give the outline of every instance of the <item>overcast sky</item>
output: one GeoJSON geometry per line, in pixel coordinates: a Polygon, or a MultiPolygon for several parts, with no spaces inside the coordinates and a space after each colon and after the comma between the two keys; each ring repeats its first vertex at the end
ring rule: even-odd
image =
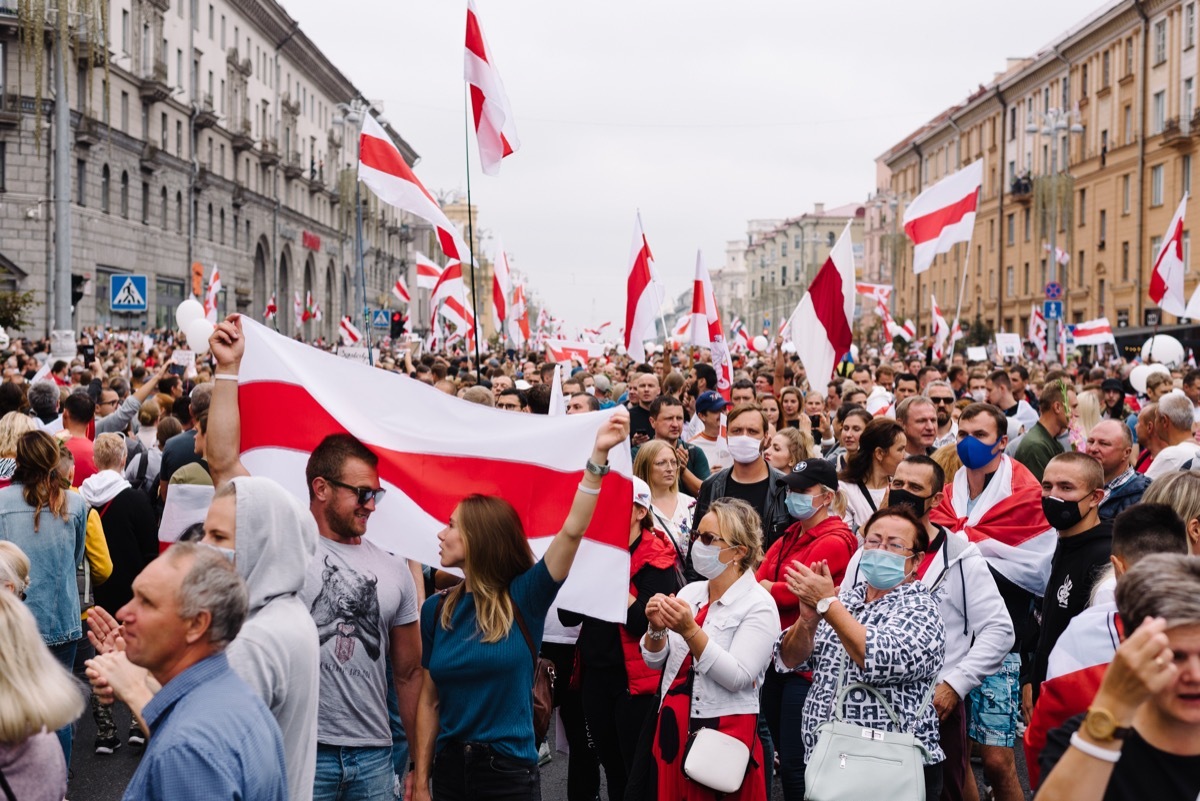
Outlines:
{"type": "MultiPolygon", "coordinates": [[[[747,219],[798,216],[820,201],[832,206],[863,200],[875,189],[874,158],[945,108],[960,101],[1004,67],[1006,58],[1029,56],[1105,4],[1090,0],[1009,0],[1000,7],[953,0],[877,0],[846,2],[670,0],[476,0],[480,19],[514,109],[522,149],[504,161],[499,177],[482,176],[471,132],[472,199],[481,212],[476,226],[501,235],[514,266],[528,276],[531,289],[571,327],[624,320],[625,283],[635,211],[639,210],[669,297],[690,287],[698,247],[711,270],[723,265],[725,241],[743,237],[747,219]]],[[[466,0],[284,0],[285,7],[310,37],[368,98],[384,101],[385,115],[422,157],[415,172],[430,191],[465,190],[463,49],[466,0]]]]}

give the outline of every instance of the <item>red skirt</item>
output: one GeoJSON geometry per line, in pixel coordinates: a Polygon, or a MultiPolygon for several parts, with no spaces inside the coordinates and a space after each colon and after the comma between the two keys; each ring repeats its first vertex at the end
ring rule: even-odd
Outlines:
{"type": "MultiPolygon", "coordinates": [[[[754,714],[738,714],[694,721],[698,728],[714,728],[747,744],[751,753],[746,775],[739,790],[731,794],[722,794],[688,779],[683,773],[684,755],[690,733],[691,671],[693,660],[689,653],[668,689],[658,716],[652,750],[658,766],[657,801],[767,801],[763,766],[763,748],[758,736],[758,716],[754,714]]],[[[701,626],[707,611],[707,605],[696,616],[696,623],[701,626]]]]}

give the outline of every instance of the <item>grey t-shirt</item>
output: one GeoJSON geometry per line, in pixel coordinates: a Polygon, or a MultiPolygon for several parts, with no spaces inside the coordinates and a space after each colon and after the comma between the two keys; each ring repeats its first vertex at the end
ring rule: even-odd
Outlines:
{"type": "Polygon", "coordinates": [[[309,568],[301,597],[316,623],[320,646],[320,689],[318,707],[318,743],[340,746],[391,746],[392,740],[386,703],[387,683],[386,661],[392,628],[417,621],[416,591],[406,562],[365,540],[359,545],[342,544],[321,536],[309,568]]]}

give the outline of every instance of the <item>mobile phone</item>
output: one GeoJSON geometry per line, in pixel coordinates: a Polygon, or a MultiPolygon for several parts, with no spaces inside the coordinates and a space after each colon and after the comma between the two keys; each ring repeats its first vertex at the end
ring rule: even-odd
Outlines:
{"type": "Polygon", "coordinates": [[[819,429],[821,425],[821,420],[819,415],[808,415],[813,429],[819,429]]]}
{"type": "Polygon", "coordinates": [[[77,351],[78,355],[82,356],[88,364],[89,363],[95,360],[96,353],[96,349],[94,345],[89,345],[79,344],[77,351]]]}
{"type": "Polygon", "coordinates": [[[167,371],[169,375],[184,377],[186,373],[186,366],[177,363],[173,363],[168,366],[167,371]]]}

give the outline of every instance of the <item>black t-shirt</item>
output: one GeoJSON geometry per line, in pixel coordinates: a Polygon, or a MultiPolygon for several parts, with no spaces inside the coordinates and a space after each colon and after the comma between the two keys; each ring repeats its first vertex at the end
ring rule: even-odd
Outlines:
{"type": "Polygon", "coordinates": [[[754,510],[760,514],[765,505],[769,486],[770,476],[758,482],[746,484],[738,482],[731,475],[726,482],[725,497],[737,498],[746,501],[754,510]]]}
{"type": "Polygon", "coordinates": [[[655,432],[650,422],[650,416],[649,411],[634,403],[628,404],[630,419],[630,435],[631,439],[639,433],[644,434],[650,439],[655,438],[655,432]]]}
{"type": "MultiPolygon", "coordinates": [[[[1107,801],[1196,801],[1200,796],[1200,756],[1179,756],[1162,751],[1147,743],[1134,729],[1125,739],[1120,759],[1115,766],[1103,799],[1107,801]]],[[[1042,776],[1047,777],[1069,746],[1070,736],[1081,727],[1084,715],[1080,714],[1070,719],[1062,726],[1050,732],[1039,759],[1042,776]]]]}

